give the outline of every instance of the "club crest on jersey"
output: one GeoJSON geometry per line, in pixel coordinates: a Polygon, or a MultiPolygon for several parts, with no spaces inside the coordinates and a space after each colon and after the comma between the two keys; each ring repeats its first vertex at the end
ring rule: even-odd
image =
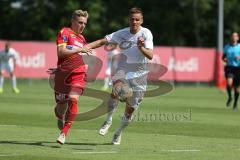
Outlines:
{"type": "Polygon", "coordinates": [[[62,36],[63,42],[68,42],[68,37],[67,36],[63,36],[63,38],[62,36]]]}

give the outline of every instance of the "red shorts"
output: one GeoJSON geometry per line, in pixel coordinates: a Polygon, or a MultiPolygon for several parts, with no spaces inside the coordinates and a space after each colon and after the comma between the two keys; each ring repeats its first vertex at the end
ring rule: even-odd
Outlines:
{"type": "Polygon", "coordinates": [[[80,72],[72,71],[74,72],[65,71],[61,71],[60,69],[55,72],[54,83],[55,81],[54,87],[55,95],[55,99],[57,103],[63,101],[67,100],[69,99],[69,95],[70,93],[73,94],[82,95],[86,84],[86,73],[84,72],[80,72]]]}

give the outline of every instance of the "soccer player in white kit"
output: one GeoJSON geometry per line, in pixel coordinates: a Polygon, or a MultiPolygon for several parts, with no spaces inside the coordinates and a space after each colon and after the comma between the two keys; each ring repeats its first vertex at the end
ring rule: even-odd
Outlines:
{"type": "Polygon", "coordinates": [[[14,74],[15,69],[16,65],[16,61],[18,56],[19,56],[19,53],[17,52],[12,48],[11,47],[9,42],[6,42],[4,50],[0,51],[0,93],[4,92],[3,91],[4,77],[3,75],[4,71],[8,72],[11,78],[12,82],[12,87],[14,92],[16,93],[20,93],[19,88],[18,90],[17,85],[16,76],[14,74]]]}
{"type": "Polygon", "coordinates": [[[109,108],[112,108],[108,113],[106,121],[104,122],[99,131],[99,134],[104,135],[108,132],[108,130],[112,123],[112,117],[114,110],[118,104],[119,100],[124,101],[126,105],[125,111],[121,119],[120,123],[113,136],[112,144],[116,145],[120,144],[121,140],[121,135],[124,128],[131,122],[133,113],[138,107],[140,103],[143,99],[144,93],[146,90],[146,77],[148,72],[146,67],[149,59],[150,61],[153,56],[153,38],[152,34],[150,30],[141,26],[143,22],[143,13],[141,9],[137,7],[132,7],[129,12],[129,27],[119,30],[113,33],[106,36],[102,39],[93,42],[87,45],[91,48],[96,48],[108,43],[114,43],[118,44],[121,51],[122,55],[126,56],[125,61],[124,58],[118,60],[121,62],[119,68],[120,68],[114,76],[113,74],[113,88],[112,93],[109,99],[109,108]],[[122,93],[118,91],[118,86],[121,86],[122,83],[124,87],[126,81],[132,92],[131,96],[127,97],[123,100],[120,95],[122,93]],[[131,72],[131,70],[135,67],[128,64],[136,64],[136,70],[131,72]],[[143,83],[134,83],[134,80],[141,81],[143,83]],[[138,67],[137,64],[142,64],[142,67],[138,67]]]}

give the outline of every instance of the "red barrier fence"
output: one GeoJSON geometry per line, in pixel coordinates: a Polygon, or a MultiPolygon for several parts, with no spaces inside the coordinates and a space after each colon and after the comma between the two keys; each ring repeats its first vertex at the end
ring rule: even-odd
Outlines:
{"type": "MultiPolygon", "coordinates": [[[[177,47],[155,47],[154,52],[154,56],[152,62],[164,65],[168,68],[168,72],[159,79],[170,80],[182,81],[195,82],[207,82],[215,80],[216,62],[216,53],[215,49],[211,48],[199,48],[177,47]]],[[[48,78],[48,74],[46,72],[47,69],[51,67],[56,67],[57,58],[56,53],[56,47],[55,43],[51,42],[39,42],[17,41],[12,41],[11,43],[13,48],[20,53],[20,57],[17,61],[17,65],[16,74],[19,78],[48,78]]],[[[95,52],[96,56],[102,60],[103,64],[102,68],[100,72],[97,77],[98,79],[102,79],[105,77],[106,61],[107,59],[106,52],[103,48],[96,49],[95,52]]],[[[5,41],[0,41],[0,48],[3,49],[5,41]]]]}

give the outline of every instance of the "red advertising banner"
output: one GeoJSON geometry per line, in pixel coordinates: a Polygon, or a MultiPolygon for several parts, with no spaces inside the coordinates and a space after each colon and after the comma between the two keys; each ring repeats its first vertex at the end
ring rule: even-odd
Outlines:
{"type": "Polygon", "coordinates": [[[154,52],[154,56],[152,62],[154,63],[158,63],[162,64],[167,67],[168,71],[166,74],[161,77],[161,79],[171,80],[182,81],[210,81],[214,80],[215,60],[215,49],[194,48],[178,47],[171,48],[169,47],[155,47],[154,52]]]}
{"type": "MultiPolygon", "coordinates": [[[[206,82],[214,80],[215,66],[215,49],[196,48],[178,47],[155,47],[153,59],[150,61],[153,63],[161,64],[167,67],[168,71],[167,73],[163,75],[160,79],[168,80],[185,81],[193,81],[206,82]]],[[[20,55],[17,61],[16,75],[20,78],[48,78],[47,69],[52,67],[56,67],[57,59],[56,47],[55,43],[51,42],[45,42],[11,41],[12,46],[20,55]]],[[[94,55],[101,59],[103,63],[101,67],[100,73],[97,75],[97,79],[102,79],[105,77],[105,73],[107,65],[107,53],[103,47],[94,50],[94,55]]],[[[0,41],[0,50],[4,49],[5,41],[0,41]]]]}
{"type": "MultiPolygon", "coordinates": [[[[44,42],[33,42],[11,41],[11,47],[15,49],[19,54],[19,58],[17,60],[17,64],[16,71],[15,73],[17,77],[22,78],[48,78],[47,70],[49,67],[53,67],[56,66],[57,58],[56,51],[56,47],[54,43],[44,42]]],[[[0,49],[4,49],[5,42],[4,41],[0,41],[0,49]]]]}

